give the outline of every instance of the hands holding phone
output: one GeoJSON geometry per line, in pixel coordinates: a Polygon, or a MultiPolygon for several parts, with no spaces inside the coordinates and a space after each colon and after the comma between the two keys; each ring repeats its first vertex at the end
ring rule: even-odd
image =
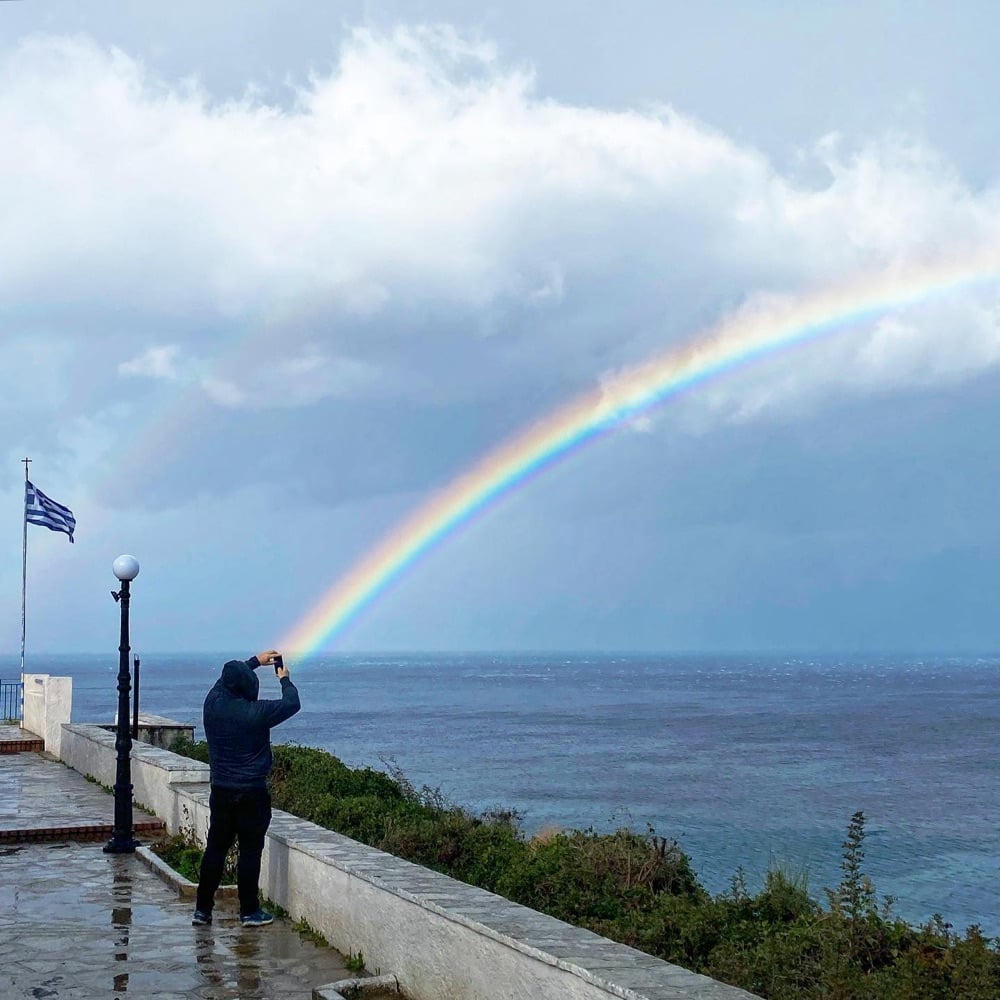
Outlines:
{"type": "Polygon", "coordinates": [[[282,654],[272,648],[257,654],[257,659],[262,665],[267,664],[274,664],[275,672],[279,679],[285,677],[289,677],[289,670],[284,666],[282,654]]]}

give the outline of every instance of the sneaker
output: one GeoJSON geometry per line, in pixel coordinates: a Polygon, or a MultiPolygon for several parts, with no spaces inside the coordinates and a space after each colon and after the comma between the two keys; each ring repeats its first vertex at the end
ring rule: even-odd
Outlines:
{"type": "Polygon", "coordinates": [[[194,912],[192,919],[192,925],[198,926],[203,925],[212,925],[212,916],[211,912],[207,912],[196,909],[194,912]]]}
{"type": "Polygon", "coordinates": [[[259,909],[253,913],[241,916],[240,921],[243,926],[264,926],[272,923],[274,918],[271,914],[261,909],[259,909]]]}

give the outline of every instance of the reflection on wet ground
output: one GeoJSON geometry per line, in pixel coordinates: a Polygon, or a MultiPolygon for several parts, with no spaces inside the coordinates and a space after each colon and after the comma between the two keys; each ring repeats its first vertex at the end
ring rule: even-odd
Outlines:
{"type": "Polygon", "coordinates": [[[0,995],[4,998],[59,998],[134,997],[270,1000],[311,997],[313,987],[350,977],[339,953],[302,939],[285,920],[263,928],[241,928],[235,902],[217,903],[214,925],[194,928],[190,923],[192,907],[133,855],[105,855],[99,842],[9,846],[0,850],[0,995]]]}

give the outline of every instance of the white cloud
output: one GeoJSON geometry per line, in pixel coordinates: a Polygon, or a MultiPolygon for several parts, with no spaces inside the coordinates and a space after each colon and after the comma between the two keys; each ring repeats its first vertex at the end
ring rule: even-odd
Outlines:
{"type": "Polygon", "coordinates": [[[201,387],[214,402],[226,408],[270,409],[306,406],[322,399],[364,395],[368,386],[378,383],[378,370],[367,363],[333,357],[314,346],[299,354],[259,359],[251,366],[247,366],[237,382],[214,374],[200,378],[201,387]]]}
{"type": "MultiPolygon", "coordinates": [[[[80,37],[31,37],[0,65],[0,180],[12,196],[0,238],[0,290],[8,303],[50,312],[63,337],[75,337],[63,314],[141,315],[167,329],[170,344],[123,356],[118,373],[184,383],[194,379],[221,406],[308,405],[324,398],[432,390],[436,399],[505,394],[530,380],[582,387],[695,334],[729,309],[769,289],[787,295],[926,256],[1000,241],[1000,196],[996,188],[973,191],[933,150],[893,135],[854,149],[843,136],[825,136],[802,156],[827,182],[807,185],[781,173],[760,153],[666,106],[648,111],[612,111],[545,100],[528,70],[504,66],[493,47],[465,41],[451,29],[414,28],[384,36],[356,30],[331,74],[314,76],[289,111],[247,99],[217,104],[194,83],[157,80],[127,54],[80,37]],[[183,360],[197,355],[209,375],[183,360]],[[232,358],[213,361],[224,345],[232,358]]],[[[995,303],[987,289],[882,323],[717,391],[729,411],[749,416],[787,399],[819,398],[830,392],[959,377],[997,363],[995,303]]],[[[91,346],[76,340],[84,380],[91,346]]]]}
{"type": "Polygon", "coordinates": [[[227,380],[211,376],[201,379],[201,387],[212,401],[224,408],[237,408],[244,405],[248,399],[248,395],[244,390],[227,380]]]}
{"type": "Polygon", "coordinates": [[[886,316],[878,322],[860,346],[858,353],[858,377],[861,382],[886,382],[887,373],[895,373],[899,384],[930,384],[957,381],[1000,362],[1000,303],[987,304],[969,297],[958,303],[925,310],[919,326],[908,316],[886,316]]]}
{"type": "Polygon", "coordinates": [[[136,376],[168,381],[172,381],[178,379],[178,371],[176,363],[179,349],[176,345],[165,345],[151,348],[129,361],[123,362],[118,365],[118,373],[123,376],[136,376]]]}

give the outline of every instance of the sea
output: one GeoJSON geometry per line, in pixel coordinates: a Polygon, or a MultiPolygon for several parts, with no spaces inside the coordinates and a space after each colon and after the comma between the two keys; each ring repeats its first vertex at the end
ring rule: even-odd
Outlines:
{"type": "MultiPolygon", "coordinates": [[[[864,871],[899,917],[916,924],[938,914],[959,931],[975,923],[990,937],[1000,934],[1000,657],[974,657],[420,653],[404,655],[324,655],[288,662],[303,703],[302,712],[274,731],[272,740],[324,748],[354,767],[398,767],[416,787],[427,786],[473,812],[499,807],[519,812],[526,835],[553,828],[651,831],[679,842],[707,890],[725,892],[740,869],[751,889],[759,888],[768,870],[778,868],[804,883],[818,900],[839,883],[843,841],[853,812],[862,809],[866,823],[864,871]]],[[[201,705],[224,660],[250,651],[140,656],[140,710],[201,726],[201,705]]],[[[28,655],[26,671],[73,677],[73,721],[110,722],[117,707],[118,652],[103,655],[28,655]]],[[[261,670],[261,697],[278,697],[279,686],[270,668],[261,670]]],[[[0,655],[0,678],[17,678],[18,658],[0,655]]]]}

